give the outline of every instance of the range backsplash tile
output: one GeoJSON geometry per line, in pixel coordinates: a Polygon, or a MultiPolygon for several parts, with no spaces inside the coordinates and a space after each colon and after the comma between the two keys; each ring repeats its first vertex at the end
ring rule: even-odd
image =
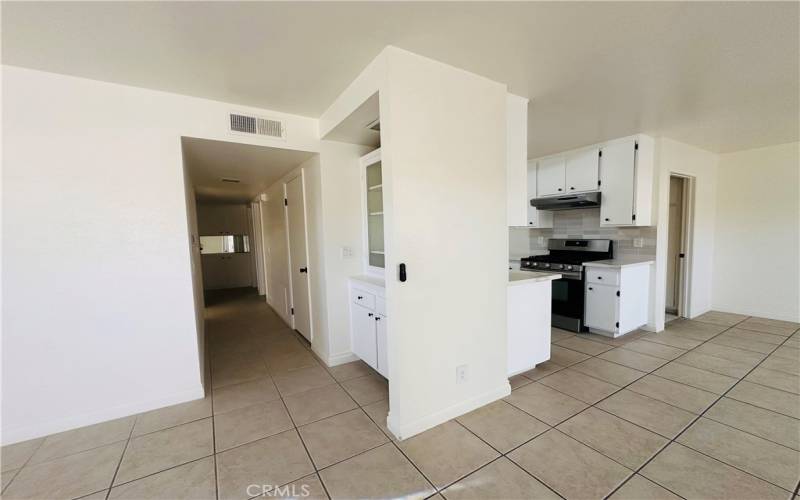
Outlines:
{"type": "Polygon", "coordinates": [[[509,243],[510,259],[515,260],[523,256],[547,253],[547,242],[548,238],[598,239],[609,239],[614,240],[614,249],[615,255],[630,255],[655,256],[656,250],[656,226],[640,227],[600,227],[600,208],[589,209],[568,210],[554,212],[554,228],[547,229],[509,228],[509,243]],[[634,247],[633,242],[635,238],[643,238],[643,244],[641,248],[634,247]]]}

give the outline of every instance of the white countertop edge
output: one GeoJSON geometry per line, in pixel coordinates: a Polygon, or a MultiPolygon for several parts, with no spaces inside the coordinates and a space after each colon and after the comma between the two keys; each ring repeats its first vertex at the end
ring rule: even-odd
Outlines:
{"type": "Polygon", "coordinates": [[[355,276],[350,276],[348,281],[356,283],[360,285],[365,285],[378,288],[385,289],[385,279],[379,277],[367,275],[357,275],[355,276]]]}
{"type": "Polygon", "coordinates": [[[584,267],[595,267],[618,268],[646,265],[650,265],[654,263],[654,258],[650,257],[632,257],[626,258],[620,258],[586,262],[583,263],[584,267]]]}
{"type": "Polygon", "coordinates": [[[543,272],[535,271],[509,271],[509,277],[508,286],[516,286],[539,282],[551,281],[554,280],[559,279],[563,276],[558,273],[543,272]]]}

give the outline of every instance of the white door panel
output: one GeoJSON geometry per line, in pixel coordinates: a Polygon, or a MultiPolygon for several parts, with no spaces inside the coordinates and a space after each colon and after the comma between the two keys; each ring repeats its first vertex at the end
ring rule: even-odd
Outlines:
{"type": "Polygon", "coordinates": [[[617,294],[618,288],[614,286],[591,284],[587,284],[586,288],[585,313],[585,323],[587,327],[600,329],[604,331],[613,332],[616,330],[616,324],[618,320],[618,298],[617,294]]]}
{"type": "Polygon", "coordinates": [[[565,170],[566,162],[563,156],[556,157],[539,160],[537,168],[537,197],[557,195],[564,194],[565,178],[565,170]]]}
{"type": "Polygon", "coordinates": [[[599,148],[593,148],[572,153],[567,156],[566,165],[566,178],[565,189],[567,193],[572,193],[590,191],[596,191],[598,188],[599,148]]]}
{"type": "Polygon", "coordinates": [[[294,328],[308,340],[312,341],[310,315],[309,277],[308,270],[306,236],[305,211],[302,174],[286,182],[286,208],[288,228],[289,252],[289,259],[292,296],[292,306],[294,310],[294,328]]]}
{"type": "Polygon", "coordinates": [[[600,160],[601,193],[601,225],[629,225],[633,224],[635,169],[635,141],[631,139],[610,144],[603,148],[600,160]]]}
{"type": "Polygon", "coordinates": [[[352,351],[357,356],[370,366],[377,369],[378,365],[377,358],[376,322],[374,313],[365,307],[356,304],[352,304],[352,351]]]}
{"type": "Polygon", "coordinates": [[[375,314],[375,324],[377,351],[377,371],[384,377],[388,378],[388,353],[386,319],[386,317],[381,315],[375,314]]]}

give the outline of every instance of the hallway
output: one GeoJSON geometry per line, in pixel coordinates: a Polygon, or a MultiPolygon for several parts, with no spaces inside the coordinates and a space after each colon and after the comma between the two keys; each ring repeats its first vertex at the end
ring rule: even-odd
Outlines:
{"type": "Polygon", "coordinates": [[[385,426],[389,392],[386,381],[360,361],[326,369],[297,334],[288,329],[252,289],[216,291],[207,297],[206,328],[211,396],[204,399],[3,447],[3,498],[176,499],[244,499],[261,496],[320,498],[428,497],[439,490],[445,498],[572,498],[679,498],[788,498],[797,486],[800,451],[800,373],[798,325],[724,313],[707,313],[694,321],[676,320],[661,334],[635,332],[618,340],[553,330],[552,360],[510,380],[515,391],[506,398],[397,444],[385,426]]]}

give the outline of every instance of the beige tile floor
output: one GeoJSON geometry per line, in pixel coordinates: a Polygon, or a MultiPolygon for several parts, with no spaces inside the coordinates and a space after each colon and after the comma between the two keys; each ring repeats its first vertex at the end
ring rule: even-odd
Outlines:
{"type": "Polygon", "coordinates": [[[271,496],[354,498],[424,497],[467,498],[694,498],[787,499],[797,492],[800,473],[800,325],[712,311],[692,321],[676,319],[660,334],[636,332],[619,339],[553,330],[552,360],[513,378],[511,396],[399,443],[385,427],[389,393],[386,381],[360,361],[326,369],[297,335],[288,330],[261,300],[241,293],[220,294],[206,313],[210,393],[205,399],[3,447],[2,452],[3,498],[181,499],[247,499],[261,494],[261,485],[282,488],[271,496]]]}

